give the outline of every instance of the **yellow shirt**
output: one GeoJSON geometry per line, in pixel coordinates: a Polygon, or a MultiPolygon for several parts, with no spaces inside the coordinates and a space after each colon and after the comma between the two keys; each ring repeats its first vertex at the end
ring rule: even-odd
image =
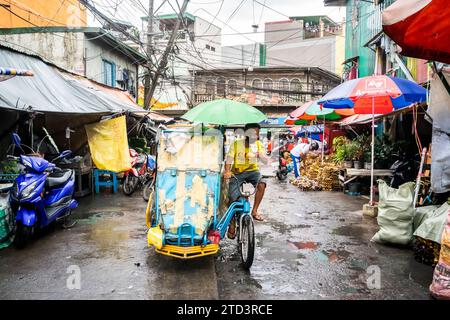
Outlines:
{"type": "Polygon", "coordinates": [[[264,151],[264,147],[261,141],[258,140],[253,143],[251,143],[249,147],[245,147],[245,140],[241,139],[234,142],[231,146],[228,155],[229,158],[233,158],[233,163],[232,170],[234,173],[238,173],[255,171],[259,170],[258,165],[258,154],[263,153],[264,151]]]}

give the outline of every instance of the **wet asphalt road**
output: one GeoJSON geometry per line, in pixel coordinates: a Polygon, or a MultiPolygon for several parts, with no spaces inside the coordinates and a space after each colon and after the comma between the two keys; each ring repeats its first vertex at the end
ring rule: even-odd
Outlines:
{"type": "Polygon", "coordinates": [[[333,192],[301,192],[292,185],[270,179],[260,212],[267,218],[265,222],[257,222],[255,227],[257,243],[255,260],[250,273],[241,269],[235,240],[223,240],[219,255],[185,262],[159,255],[146,245],[145,204],[139,193],[130,198],[106,192],[99,196],[89,196],[81,200],[75,214],[79,222],[75,227],[69,230],[57,228],[42,235],[22,250],[11,248],[0,251],[0,299],[429,299],[428,290],[433,271],[431,267],[415,262],[411,249],[384,246],[371,243],[370,239],[377,230],[376,219],[362,217],[361,209],[366,200],[333,192]],[[81,289],[67,289],[68,268],[73,265],[79,266],[81,274],[81,289]],[[381,289],[369,289],[367,283],[369,266],[377,266],[380,271],[381,289]]]}

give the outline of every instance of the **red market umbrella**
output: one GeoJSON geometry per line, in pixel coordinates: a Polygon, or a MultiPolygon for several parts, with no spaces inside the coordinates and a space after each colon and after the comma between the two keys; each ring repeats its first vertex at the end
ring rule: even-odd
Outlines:
{"type": "Polygon", "coordinates": [[[398,0],[382,12],[383,31],[401,47],[401,54],[406,56],[442,62],[446,63],[450,63],[450,5],[448,0],[398,0]]]}

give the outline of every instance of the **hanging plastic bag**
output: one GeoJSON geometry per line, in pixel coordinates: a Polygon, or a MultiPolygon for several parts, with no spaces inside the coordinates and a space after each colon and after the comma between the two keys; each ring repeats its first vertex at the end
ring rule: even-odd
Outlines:
{"type": "Polygon", "coordinates": [[[131,167],[131,162],[127,137],[126,123],[125,116],[120,117],[85,126],[92,158],[95,165],[98,169],[111,171],[114,172],[121,172],[129,170],[131,167]]]}
{"type": "Polygon", "coordinates": [[[414,209],[413,205],[414,193],[414,182],[409,182],[402,185],[397,189],[388,186],[384,180],[378,180],[379,192],[378,215],[377,219],[380,230],[376,233],[372,239],[372,241],[379,243],[388,243],[404,245],[409,245],[413,237],[413,229],[414,209]]]}
{"type": "Polygon", "coordinates": [[[447,217],[446,225],[442,234],[441,245],[441,250],[440,255],[439,262],[435,268],[433,277],[433,281],[430,287],[430,292],[435,298],[439,299],[443,299],[450,300],[450,210],[448,210],[447,217]]]}

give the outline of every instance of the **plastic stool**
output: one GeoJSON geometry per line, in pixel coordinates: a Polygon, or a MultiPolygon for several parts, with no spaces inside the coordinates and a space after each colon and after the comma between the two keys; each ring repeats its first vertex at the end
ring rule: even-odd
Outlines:
{"type": "Polygon", "coordinates": [[[95,189],[95,193],[99,193],[100,191],[100,187],[102,186],[113,187],[113,193],[117,193],[117,177],[115,172],[113,172],[105,170],[94,169],[93,172],[94,185],[95,189]],[[100,178],[101,175],[109,175],[111,179],[101,181],[100,178]]]}

